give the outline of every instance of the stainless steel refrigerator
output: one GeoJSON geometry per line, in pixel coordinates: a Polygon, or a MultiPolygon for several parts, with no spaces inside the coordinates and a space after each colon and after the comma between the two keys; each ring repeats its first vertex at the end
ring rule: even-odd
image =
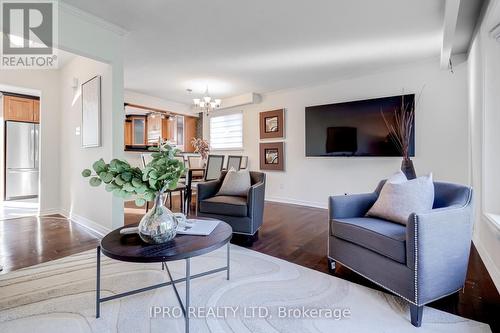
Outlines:
{"type": "Polygon", "coordinates": [[[6,156],[5,199],[9,200],[38,197],[39,175],[39,124],[11,121],[6,121],[6,156]]]}

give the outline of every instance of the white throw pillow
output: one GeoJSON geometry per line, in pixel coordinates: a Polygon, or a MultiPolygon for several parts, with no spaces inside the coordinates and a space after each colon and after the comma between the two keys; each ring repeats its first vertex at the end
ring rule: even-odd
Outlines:
{"type": "Polygon", "coordinates": [[[422,176],[412,180],[407,180],[404,174],[400,171],[388,179],[382,188],[379,196],[375,203],[368,212],[367,216],[377,217],[405,225],[407,224],[408,218],[411,213],[421,213],[432,209],[434,200],[434,186],[432,177],[432,173],[426,176],[422,176]]]}
{"type": "Polygon", "coordinates": [[[223,196],[221,195],[230,196],[241,196],[246,197],[249,189],[251,185],[250,175],[248,170],[244,170],[236,171],[232,167],[227,173],[219,190],[216,196],[223,196]]]}

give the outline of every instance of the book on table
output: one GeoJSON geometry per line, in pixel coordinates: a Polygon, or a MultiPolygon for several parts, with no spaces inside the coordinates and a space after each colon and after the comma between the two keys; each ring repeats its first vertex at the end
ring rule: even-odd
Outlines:
{"type": "MultiPolygon", "coordinates": [[[[192,219],[188,219],[184,225],[179,224],[177,228],[177,234],[190,235],[196,235],[205,236],[210,235],[212,231],[216,228],[220,221],[216,220],[208,220],[192,219]]],[[[134,234],[138,233],[138,227],[130,227],[128,228],[124,228],[120,230],[120,234],[125,235],[130,234],[134,234]]]]}
{"type": "Polygon", "coordinates": [[[177,228],[177,234],[192,235],[199,235],[203,236],[210,235],[212,231],[216,228],[220,221],[216,220],[208,220],[192,219],[188,219],[186,225],[179,225],[177,228]]]}

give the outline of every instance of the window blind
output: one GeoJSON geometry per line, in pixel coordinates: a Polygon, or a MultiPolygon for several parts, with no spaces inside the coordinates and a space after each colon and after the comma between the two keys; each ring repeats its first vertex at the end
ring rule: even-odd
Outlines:
{"type": "Polygon", "coordinates": [[[229,114],[231,115],[213,116],[210,117],[210,145],[212,149],[243,149],[243,114],[241,113],[229,114]]]}

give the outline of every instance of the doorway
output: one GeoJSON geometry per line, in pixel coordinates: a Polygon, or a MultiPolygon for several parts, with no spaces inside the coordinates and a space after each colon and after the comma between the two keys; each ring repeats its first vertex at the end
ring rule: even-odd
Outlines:
{"type": "Polygon", "coordinates": [[[10,219],[28,216],[37,216],[39,209],[39,192],[40,174],[39,169],[40,163],[39,159],[40,145],[40,93],[21,93],[22,89],[11,88],[0,90],[1,96],[0,146],[1,150],[0,187],[0,220],[10,219]]]}

